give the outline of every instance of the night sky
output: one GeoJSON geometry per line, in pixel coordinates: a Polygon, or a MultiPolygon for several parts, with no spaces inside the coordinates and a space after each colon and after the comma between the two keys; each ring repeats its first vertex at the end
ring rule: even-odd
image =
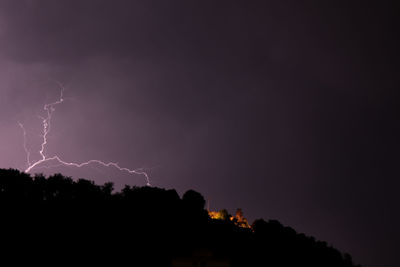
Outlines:
{"type": "MultiPolygon", "coordinates": [[[[39,160],[41,121],[37,116],[44,116],[43,104],[57,101],[60,91],[58,82],[65,86],[65,100],[54,113],[46,152],[49,156],[58,155],[67,161],[80,162],[92,159],[117,162],[122,166],[130,168],[144,168],[149,175],[153,186],[176,189],[181,195],[190,188],[201,192],[213,210],[225,208],[232,213],[240,207],[251,222],[257,218],[274,219],[351,254],[355,262],[367,267],[400,266],[398,255],[400,232],[399,160],[400,154],[399,30],[395,27],[399,12],[390,2],[376,1],[375,5],[360,1],[303,1],[142,1],[0,0],[0,167],[24,170],[26,165],[22,131],[17,122],[23,123],[27,130],[28,145],[34,159],[39,160]]],[[[60,172],[75,178],[84,177],[102,183],[112,180],[118,190],[125,184],[145,186],[144,177],[118,172],[114,169],[94,165],[80,169],[70,167],[36,168],[33,172],[53,173],[60,172]]]]}

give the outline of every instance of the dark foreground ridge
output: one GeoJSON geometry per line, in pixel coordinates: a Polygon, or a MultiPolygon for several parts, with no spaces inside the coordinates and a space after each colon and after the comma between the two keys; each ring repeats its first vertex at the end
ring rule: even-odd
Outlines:
{"type": "Polygon", "coordinates": [[[290,227],[284,227],[277,221],[256,220],[250,228],[240,227],[227,217],[219,219],[211,219],[204,207],[205,203],[203,196],[192,190],[187,191],[181,199],[175,190],[168,190],[152,187],[134,187],[126,186],[121,192],[113,193],[113,183],[98,185],[82,178],[76,181],[58,174],[48,177],[37,175],[33,178],[28,174],[12,169],[0,169],[0,194],[2,242],[7,248],[1,251],[1,257],[10,256],[15,266],[20,261],[35,263],[58,265],[65,264],[103,264],[137,266],[301,266],[348,267],[355,266],[349,254],[344,254],[322,242],[298,233],[290,227]]]}

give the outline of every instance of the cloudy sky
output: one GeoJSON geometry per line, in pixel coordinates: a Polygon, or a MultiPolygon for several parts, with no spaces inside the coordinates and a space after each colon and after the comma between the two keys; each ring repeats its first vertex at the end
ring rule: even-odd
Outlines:
{"type": "MultiPolygon", "coordinates": [[[[27,132],[27,144],[33,161],[40,159],[41,123],[39,116],[45,116],[44,104],[56,101],[60,93],[59,82],[65,87],[65,101],[54,111],[45,154],[49,156],[57,155],[69,162],[81,162],[91,159],[116,162],[127,168],[145,168],[153,186],[176,189],[181,194],[190,188],[201,192],[208,201],[211,209],[227,208],[232,214],[239,206],[251,221],[257,218],[276,219],[296,230],[326,241],[342,251],[352,254],[354,261],[368,267],[398,267],[399,261],[395,256],[399,237],[399,137],[400,131],[398,30],[395,26],[398,12],[389,2],[369,5],[362,1],[337,1],[327,4],[320,1],[195,1],[102,1],[0,0],[0,168],[26,169],[26,157],[23,146],[23,133],[17,122],[23,123],[27,132]]],[[[43,168],[52,164],[44,164],[31,171],[47,173],[62,172],[75,178],[86,177],[101,183],[112,180],[119,189],[125,184],[145,185],[144,176],[130,175],[96,165],[80,169],[63,167],[43,168]]]]}

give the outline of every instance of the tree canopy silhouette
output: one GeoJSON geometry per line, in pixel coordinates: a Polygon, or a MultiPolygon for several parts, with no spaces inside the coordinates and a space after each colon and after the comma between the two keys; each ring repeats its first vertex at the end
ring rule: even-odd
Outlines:
{"type": "MultiPolygon", "coordinates": [[[[16,252],[21,255],[35,255],[31,259],[42,263],[56,257],[58,262],[82,263],[86,262],[92,264],[109,262],[115,265],[126,261],[143,266],[179,266],[174,264],[187,260],[214,257],[221,266],[304,266],[351,267],[356,266],[352,261],[351,256],[340,252],[326,243],[299,233],[275,220],[266,221],[262,219],[255,220],[251,228],[238,227],[236,221],[211,219],[204,208],[205,202],[201,194],[192,190],[187,191],[181,199],[176,191],[152,187],[125,186],[120,192],[114,192],[112,183],[97,185],[91,181],[83,179],[74,180],[57,173],[47,178],[39,174],[32,177],[28,174],[12,169],[0,169],[0,204],[2,208],[3,243],[13,244],[18,243],[16,252]],[[195,251],[209,251],[206,253],[199,253],[195,251]]],[[[236,217],[244,221],[243,212],[239,209],[236,217]]],[[[9,251],[13,250],[14,246],[10,246],[9,251]]]]}

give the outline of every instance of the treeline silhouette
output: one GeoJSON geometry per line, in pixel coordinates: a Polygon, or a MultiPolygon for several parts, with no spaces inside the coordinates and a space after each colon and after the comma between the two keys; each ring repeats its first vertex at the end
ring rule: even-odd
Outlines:
{"type": "Polygon", "coordinates": [[[94,182],[84,179],[74,180],[57,173],[47,178],[40,174],[32,177],[28,174],[12,169],[0,169],[1,242],[8,248],[0,251],[2,257],[12,255],[13,265],[28,259],[30,263],[59,265],[64,264],[105,264],[120,265],[125,262],[132,266],[299,266],[350,267],[355,266],[349,254],[344,254],[322,242],[297,232],[289,227],[285,227],[276,220],[266,221],[259,219],[254,222],[251,228],[239,227],[229,220],[212,220],[204,208],[205,200],[201,194],[192,190],[187,191],[181,199],[176,191],[152,187],[136,187],[126,186],[119,192],[114,192],[112,182],[97,186],[94,182]]]}

